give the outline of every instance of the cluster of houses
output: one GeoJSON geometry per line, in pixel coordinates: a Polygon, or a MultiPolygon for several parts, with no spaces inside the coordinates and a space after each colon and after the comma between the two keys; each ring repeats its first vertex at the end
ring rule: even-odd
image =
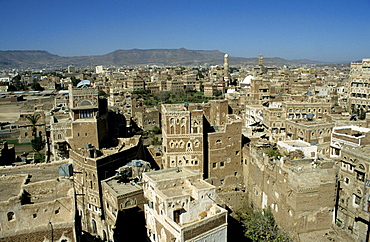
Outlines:
{"type": "MultiPolygon", "coordinates": [[[[354,241],[368,241],[370,234],[370,186],[369,171],[370,159],[367,155],[370,148],[370,116],[366,114],[370,107],[370,59],[341,68],[318,67],[312,68],[265,67],[261,58],[259,66],[242,69],[230,69],[226,54],[223,67],[213,66],[206,70],[190,68],[154,68],[143,70],[105,70],[101,65],[86,79],[74,86],[68,83],[67,77],[44,82],[69,86],[66,90],[21,94],[25,101],[11,100],[20,93],[2,92],[3,102],[22,102],[25,107],[16,123],[3,126],[18,129],[17,137],[20,142],[30,142],[35,135],[45,140],[45,163],[16,162],[14,149],[5,140],[1,145],[1,185],[5,191],[1,201],[0,238],[30,237],[35,240],[76,241],[88,235],[104,241],[121,241],[133,235],[137,240],[164,241],[226,241],[231,238],[228,220],[230,213],[239,209],[243,200],[248,201],[257,209],[270,208],[279,226],[289,232],[293,238],[302,240],[306,234],[318,232],[337,234],[354,241]],[[194,103],[162,104],[149,108],[134,95],[137,90],[150,90],[150,92],[195,90],[211,97],[221,91],[223,99],[194,103]],[[147,145],[140,136],[132,132],[134,126],[147,131],[158,126],[161,130],[161,145],[147,145]],[[37,114],[39,118],[34,125],[28,117],[37,114]],[[101,91],[109,95],[102,99],[101,91]]],[[[70,76],[86,78],[82,73],[69,73],[70,76]]]]}

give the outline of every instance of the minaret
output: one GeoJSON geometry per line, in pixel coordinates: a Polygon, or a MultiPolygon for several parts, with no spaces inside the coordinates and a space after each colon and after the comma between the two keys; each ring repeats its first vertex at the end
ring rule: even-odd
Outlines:
{"type": "Polygon", "coordinates": [[[263,66],[263,55],[259,55],[259,65],[262,66],[263,66]]]}
{"type": "Polygon", "coordinates": [[[261,73],[265,73],[265,69],[264,64],[263,55],[259,55],[258,58],[260,70],[261,73]]]}
{"type": "Polygon", "coordinates": [[[227,81],[229,80],[229,62],[228,58],[229,58],[228,54],[225,54],[224,57],[224,80],[227,81]]]}

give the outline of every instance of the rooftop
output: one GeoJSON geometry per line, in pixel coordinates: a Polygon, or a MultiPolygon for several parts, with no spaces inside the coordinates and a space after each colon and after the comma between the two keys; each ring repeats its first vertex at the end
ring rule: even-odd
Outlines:
{"type": "Polygon", "coordinates": [[[24,174],[22,175],[9,175],[11,176],[2,175],[0,178],[0,189],[1,197],[0,201],[6,201],[10,199],[11,197],[15,197],[19,195],[21,190],[21,188],[25,181],[28,175],[24,174]]]}
{"type": "Polygon", "coordinates": [[[139,185],[134,183],[129,183],[119,182],[119,180],[114,177],[103,181],[104,182],[115,192],[117,196],[128,194],[135,192],[141,191],[142,189],[143,188],[139,185]]]}
{"type": "Polygon", "coordinates": [[[197,172],[185,167],[175,167],[177,168],[172,168],[161,170],[156,171],[152,171],[148,173],[145,173],[147,177],[151,179],[152,181],[156,182],[168,180],[183,178],[184,178],[201,175],[197,172]]]}
{"type": "Polygon", "coordinates": [[[294,147],[302,148],[303,147],[310,147],[312,146],[308,143],[303,141],[297,140],[292,140],[288,141],[278,141],[280,142],[288,145],[294,147]]]}

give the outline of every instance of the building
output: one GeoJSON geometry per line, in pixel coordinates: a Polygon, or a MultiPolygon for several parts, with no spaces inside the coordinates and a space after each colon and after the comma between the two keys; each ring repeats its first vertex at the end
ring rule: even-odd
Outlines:
{"type": "Polygon", "coordinates": [[[242,130],[242,121],[234,114],[229,114],[229,106],[227,100],[221,101],[213,101],[203,104],[166,104],[162,105],[162,149],[163,153],[162,164],[158,165],[163,169],[173,167],[188,167],[196,171],[203,173],[205,179],[209,179],[212,184],[217,185],[223,184],[225,180],[225,176],[236,176],[241,174],[242,168],[241,148],[242,130]]]}
{"type": "Polygon", "coordinates": [[[161,105],[162,117],[162,136],[163,140],[162,145],[163,154],[162,163],[158,165],[162,169],[181,166],[193,167],[192,169],[200,172],[204,171],[203,163],[204,157],[203,138],[203,113],[201,109],[188,110],[186,104],[183,105],[179,104],[161,105]]]}
{"type": "Polygon", "coordinates": [[[370,129],[356,126],[341,126],[339,127],[334,127],[331,136],[330,153],[330,157],[335,158],[341,158],[341,149],[344,147],[350,147],[354,148],[370,144],[370,129]]]}
{"type": "Polygon", "coordinates": [[[339,176],[337,201],[335,213],[335,223],[340,230],[345,232],[356,241],[360,241],[362,242],[369,241],[370,229],[369,223],[370,211],[370,187],[369,172],[370,166],[369,151],[370,153],[369,145],[354,147],[346,144],[341,150],[339,176]]]}
{"type": "Polygon", "coordinates": [[[101,181],[115,175],[116,170],[129,162],[142,156],[142,144],[140,135],[129,138],[120,138],[118,135],[114,136],[109,136],[107,108],[107,103],[105,99],[99,98],[98,89],[90,87],[86,84],[76,88],[70,86],[69,91],[69,103],[68,107],[69,111],[61,112],[55,112],[51,118],[51,132],[52,152],[54,156],[54,160],[61,160],[69,158],[73,165],[74,186],[76,194],[76,208],[82,231],[86,232],[103,240],[107,239],[111,234],[112,227],[108,227],[104,214],[103,197],[101,185],[101,181]]]}
{"type": "Polygon", "coordinates": [[[133,160],[124,166],[119,168],[116,175],[102,181],[101,182],[104,205],[104,213],[107,225],[108,241],[124,241],[126,238],[133,237],[128,234],[136,234],[135,240],[136,239],[143,242],[146,237],[144,213],[144,198],[141,178],[143,172],[150,170],[150,163],[140,160],[133,160]]]}
{"type": "Polygon", "coordinates": [[[261,209],[270,207],[278,225],[285,229],[294,236],[309,232],[330,229],[333,221],[336,193],[336,177],[337,169],[333,161],[319,156],[317,147],[303,141],[297,140],[279,141],[276,145],[267,141],[253,142],[245,149],[244,166],[244,183],[248,192],[249,199],[256,207],[261,209]]]}
{"type": "Polygon", "coordinates": [[[78,227],[75,220],[75,214],[73,184],[72,180],[67,177],[58,176],[58,165],[54,164],[36,164],[38,165],[6,168],[1,168],[1,174],[0,185],[2,193],[0,201],[0,222],[1,226],[0,237],[0,241],[28,241],[32,242],[45,241],[64,241],[73,242],[78,241],[76,231],[78,227]]]}
{"type": "Polygon", "coordinates": [[[18,139],[19,143],[25,143],[29,142],[35,137],[43,137],[46,135],[46,131],[45,114],[43,110],[36,110],[35,112],[31,114],[25,113],[20,115],[18,122],[18,126],[20,131],[19,137],[18,139]]]}
{"type": "Polygon", "coordinates": [[[158,171],[154,171],[143,174],[144,190],[144,195],[148,201],[144,206],[147,231],[150,241],[176,241],[180,242],[187,241],[214,241],[216,242],[227,241],[227,211],[219,206],[215,203],[216,195],[216,188],[203,180],[202,179],[202,174],[185,167],[176,167],[158,171]]]}
{"type": "Polygon", "coordinates": [[[334,122],[330,122],[323,120],[317,119],[319,120],[302,120],[298,121],[288,120],[286,122],[286,140],[302,140],[306,142],[310,143],[314,145],[317,145],[319,153],[329,157],[330,155],[329,148],[330,150],[330,140],[332,129],[334,126],[334,122]]]}
{"type": "Polygon", "coordinates": [[[349,97],[349,103],[352,110],[352,113],[356,111],[355,109],[362,109],[369,112],[370,106],[370,100],[368,92],[370,87],[369,85],[370,71],[370,59],[364,59],[359,63],[351,63],[350,70],[349,97]]]}
{"type": "Polygon", "coordinates": [[[1,141],[0,144],[0,164],[3,165],[11,165],[14,161],[15,163],[15,157],[16,159],[14,145],[9,145],[7,141],[1,141]]]}
{"type": "Polygon", "coordinates": [[[92,147],[99,149],[104,146],[107,138],[108,129],[107,124],[107,106],[106,99],[100,99],[97,88],[92,88],[87,85],[83,85],[80,87],[75,88],[69,85],[69,105],[72,124],[72,137],[68,137],[67,141],[72,148],[75,149],[83,147],[87,144],[92,147]]]}
{"type": "Polygon", "coordinates": [[[115,175],[117,169],[131,161],[142,157],[142,144],[139,136],[133,136],[135,137],[122,139],[118,146],[107,149],[97,150],[93,148],[82,148],[78,150],[69,150],[69,158],[73,161],[74,181],[74,185],[77,196],[76,197],[76,204],[79,217],[81,220],[82,230],[87,232],[92,235],[100,238],[104,240],[108,238],[108,229],[105,217],[103,215],[105,215],[102,190],[101,185],[101,181],[106,179],[115,175]]]}

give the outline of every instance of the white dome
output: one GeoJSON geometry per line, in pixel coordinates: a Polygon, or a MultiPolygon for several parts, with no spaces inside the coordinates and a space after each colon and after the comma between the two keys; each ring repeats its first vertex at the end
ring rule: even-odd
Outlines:
{"type": "Polygon", "coordinates": [[[252,82],[250,81],[254,79],[253,76],[248,76],[246,77],[245,77],[243,81],[240,83],[245,84],[249,84],[252,82]]]}

